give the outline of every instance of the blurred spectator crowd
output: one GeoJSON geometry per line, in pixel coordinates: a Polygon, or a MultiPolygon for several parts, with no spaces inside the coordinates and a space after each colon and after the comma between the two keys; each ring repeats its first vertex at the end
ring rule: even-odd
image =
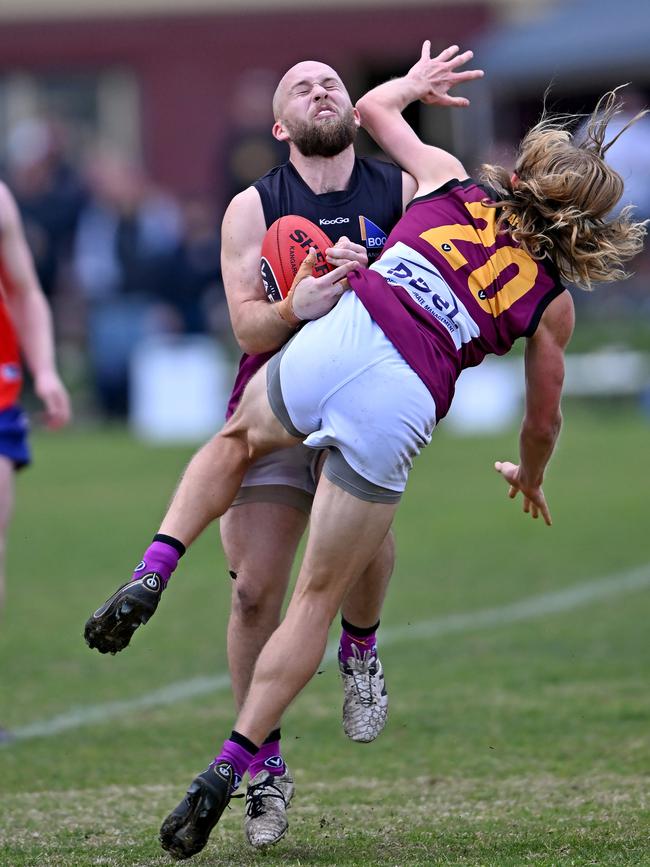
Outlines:
{"type": "Polygon", "coordinates": [[[182,201],[155,185],[141,167],[103,145],[96,146],[76,165],[67,155],[65,127],[56,122],[32,119],[19,123],[9,134],[3,177],[17,199],[41,284],[53,308],[58,340],[67,347],[76,347],[90,373],[96,407],[107,418],[122,418],[128,411],[128,365],[133,346],[148,334],[214,334],[221,338],[229,331],[220,275],[218,221],[215,204],[206,197],[182,201]]]}

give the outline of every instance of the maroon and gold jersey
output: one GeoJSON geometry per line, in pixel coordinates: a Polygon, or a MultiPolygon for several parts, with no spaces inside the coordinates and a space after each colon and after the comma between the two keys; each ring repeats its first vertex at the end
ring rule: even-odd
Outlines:
{"type": "Polygon", "coordinates": [[[447,413],[454,393],[455,383],[462,370],[480,363],[487,354],[506,354],[517,338],[533,334],[547,305],[565,289],[550,261],[538,262],[518,246],[508,233],[496,234],[497,209],[485,206],[488,191],[470,179],[450,181],[430,195],[415,199],[388,238],[381,258],[372,267],[349,274],[350,285],[376,322],[425,384],[435,400],[438,421],[447,413]]]}
{"type": "Polygon", "coordinates": [[[4,301],[1,286],[0,288],[0,411],[17,403],[22,384],[22,375],[17,335],[4,301]]]}

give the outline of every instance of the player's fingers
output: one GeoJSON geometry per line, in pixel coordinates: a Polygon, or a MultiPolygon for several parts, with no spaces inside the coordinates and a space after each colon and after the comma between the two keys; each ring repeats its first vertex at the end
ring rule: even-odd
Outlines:
{"type": "Polygon", "coordinates": [[[351,250],[366,253],[366,248],[362,245],[356,243],[344,236],[336,243],[332,249],[337,250],[343,249],[344,250],[351,250]]]}
{"type": "Polygon", "coordinates": [[[316,263],[317,255],[315,249],[311,246],[307,255],[300,265],[297,272],[296,276],[301,273],[309,273],[315,264],[316,263]]]}
{"type": "Polygon", "coordinates": [[[358,265],[365,266],[367,262],[367,258],[365,253],[350,249],[346,250],[336,251],[326,255],[326,261],[335,267],[351,261],[358,265]]]}
{"type": "Polygon", "coordinates": [[[48,428],[55,430],[64,427],[67,421],[63,415],[57,414],[48,414],[46,423],[47,423],[48,428]]]}
{"type": "Polygon", "coordinates": [[[508,482],[508,477],[507,473],[508,473],[507,467],[505,462],[495,461],[494,466],[495,470],[508,482]]]}
{"type": "Polygon", "coordinates": [[[62,420],[56,411],[54,411],[50,406],[46,406],[41,417],[43,424],[49,429],[55,429],[62,426],[63,424],[62,420]]]}
{"type": "Polygon", "coordinates": [[[313,267],[316,263],[316,251],[311,247],[307,256],[300,265],[297,271],[291,286],[292,290],[296,285],[304,279],[312,274],[313,267]]]}
{"type": "Polygon", "coordinates": [[[423,43],[421,53],[421,58],[426,60],[430,59],[431,55],[431,41],[426,39],[423,43]]]}
{"type": "Polygon", "coordinates": [[[534,501],[533,500],[534,510],[533,517],[538,517],[540,514],[549,527],[552,523],[550,512],[542,490],[540,489],[534,501]]]}
{"type": "Polygon", "coordinates": [[[68,395],[65,393],[62,397],[59,407],[59,418],[60,426],[64,426],[70,422],[72,415],[72,409],[68,395]]]}
{"type": "Polygon", "coordinates": [[[451,59],[459,50],[459,45],[452,45],[440,52],[440,54],[434,59],[443,62],[445,62],[451,59]]]}
{"type": "Polygon", "coordinates": [[[455,56],[449,60],[449,67],[454,70],[456,67],[461,66],[473,58],[473,53],[470,49],[464,52],[455,56]]]}
{"type": "Polygon", "coordinates": [[[325,252],[326,256],[340,256],[345,253],[353,252],[366,255],[366,249],[364,246],[351,241],[347,237],[343,236],[334,246],[326,248],[325,252]]]}
{"type": "Polygon", "coordinates": [[[470,102],[467,98],[459,97],[452,97],[447,95],[443,97],[436,99],[436,103],[443,106],[454,107],[465,107],[469,106],[470,102]]]}
{"type": "Polygon", "coordinates": [[[332,296],[338,300],[349,288],[349,284],[346,278],[343,278],[336,283],[332,288],[332,296]]]}
{"type": "Polygon", "coordinates": [[[54,392],[46,403],[46,408],[49,427],[58,428],[63,426],[70,420],[70,404],[66,393],[54,392]]]}
{"type": "Polygon", "coordinates": [[[351,264],[353,268],[358,268],[365,267],[366,263],[359,260],[360,259],[349,257],[345,257],[344,259],[338,259],[328,260],[328,263],[332,269],[336,269],[345,265],[351,264]]]}
{"type": "Polygon", "coordinates": [[[319,279],[323,286],[332,286],[340,280],[347,276],[347,274],[358,267],[358,263],[354,261],[347,261],[319,279]]]}
{"type": "Polygon", "coordinates": [[[474,70],[464,70],[460,72],[453,74],[454,84],[458,84],[467,81],[473,80],[484,77],[484,71],[481,69],[476,69],[474,70]]]}
{"type": "Polygon", "coordinates": [[[524,497],[523,502],[523,510],[527,515],[530,511],[531,506],[531,502],[528,497],[524,497]]]}
{"type": "Polygon", "coordinates": [[[58,397],[56,397],[48,404],[48,412],[53,425],[58,426],[65,423],[67,412],[65,401],[58,397]]]}
{"type": "Polygon", "coordinates": [[[500,473],[504,478],[507,481],[512,485],[516,485],[518,467],[510,462],[506,462],[496,461],[494,465],[496,471],[500,473]]]}

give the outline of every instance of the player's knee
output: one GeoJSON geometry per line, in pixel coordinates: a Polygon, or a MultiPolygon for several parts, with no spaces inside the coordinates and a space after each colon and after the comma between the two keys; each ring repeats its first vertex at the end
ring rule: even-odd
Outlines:
{"type": "Polygon", "coordinates": [[[249,592],[246,588],[241,588],[237,587],[234,592],[232,602],[233,615],[241,622],[245,625],[250,626],[255,625],[260,617],[261,605],[259,596],[253,592],[249,592]]]}
{"type": "Polygon", "coordinates": [[[270,619],[277,618],[277,606],[261,586],[240,580],[241,572],[233,588],[232,601],[232,613],[244,626],[255,626],[270,619]]]}

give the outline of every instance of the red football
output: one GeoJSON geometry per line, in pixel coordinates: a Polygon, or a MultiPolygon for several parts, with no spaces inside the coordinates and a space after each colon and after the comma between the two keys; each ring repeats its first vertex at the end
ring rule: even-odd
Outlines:
{"type": "Polygon", "coordinates": [[[311,246],[316,250],[317,261],[311,273],[318,278],[333,269],[325,260],[325,250],[333,245],[325,233],[311,221],[296,215],[282,216],[272,224],[267,231],[263,241],[261,253],[261,276],[268,299],[272,302],[278,302],[287,295],[300,265],[307,255],[311,246]]]}

